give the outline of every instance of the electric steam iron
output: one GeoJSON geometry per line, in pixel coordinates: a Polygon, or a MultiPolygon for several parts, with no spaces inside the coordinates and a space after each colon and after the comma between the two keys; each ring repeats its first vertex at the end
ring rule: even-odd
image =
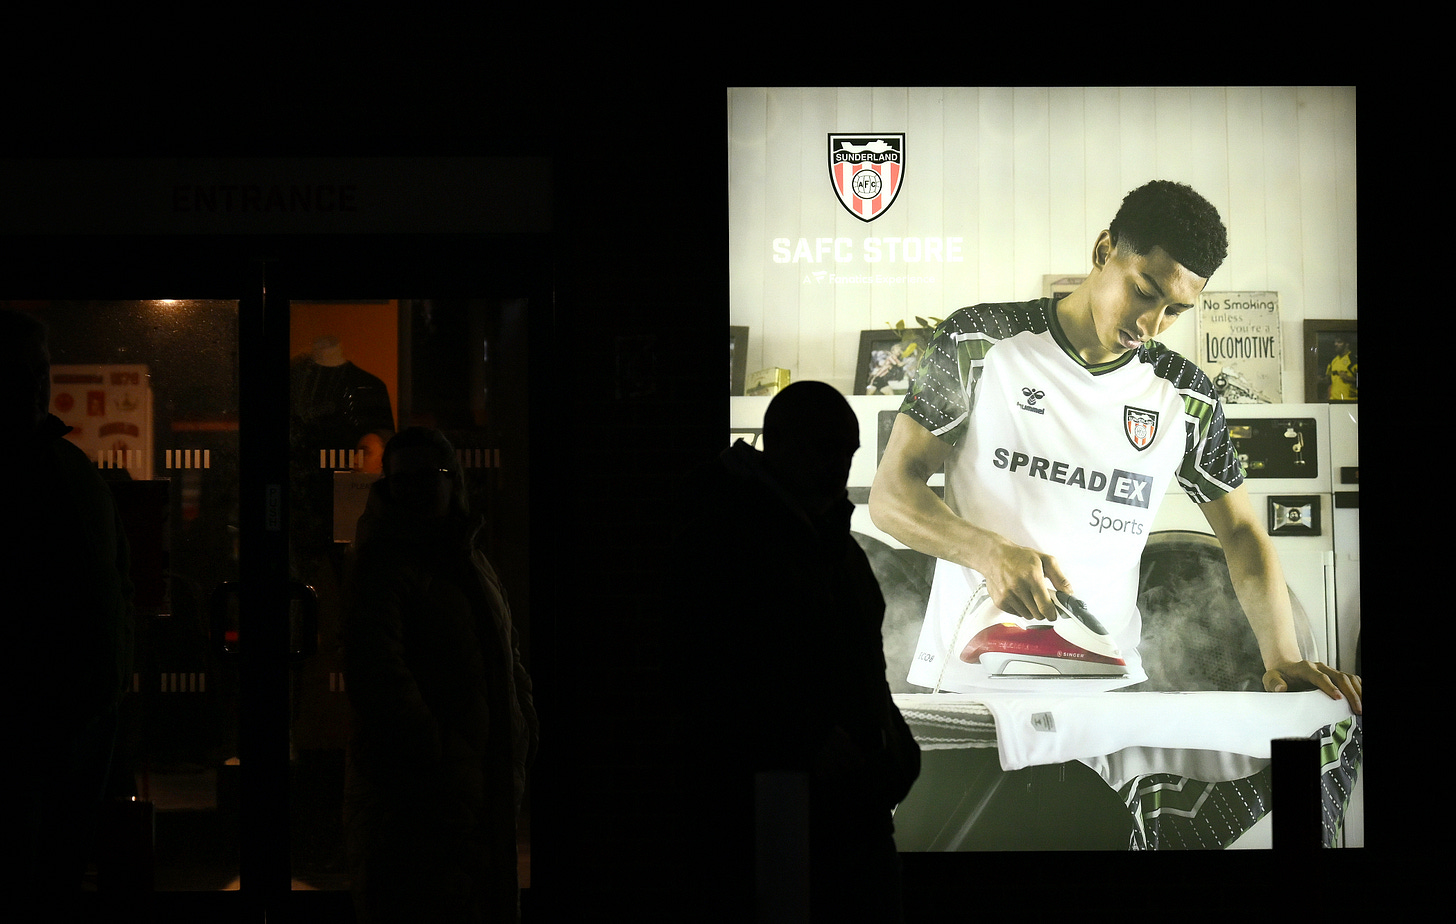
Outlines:
{"type": "Polygon", "coordinates": [[[1049,625],[1024,626],[1018,623],[1002,622],[988,626],[975,634],[960,653],[961,661],[982,664],[990,677],[1021,678],[1032,677],[1109,678],[1114,679],[1128,676],[1126,664],[1108,632],[1080,600],[1057,590],[1055,596],[1059,617],[1049,625]]]}

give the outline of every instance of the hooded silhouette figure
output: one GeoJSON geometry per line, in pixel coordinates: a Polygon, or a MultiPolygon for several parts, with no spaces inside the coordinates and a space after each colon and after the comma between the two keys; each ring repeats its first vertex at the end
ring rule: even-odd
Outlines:
{"type": "Polygon", "coordinates": [[[477,543],[482,520],[472,518],[455,450],[439,431],[411,427],[392,438],[384,451],[384,478],[375,484],[359,525],[346,593],[342,632],[347,694],[352,712],[343,824],[359,922],[514,921],[519,915],[516,823],[538,737],[530,679],[522,664],[505,589],[477,543]]]}
{"type": "MultiPolygon", "coordinates": [[[[807,898],[813,921],[900,921],[899,863],[893,840],[892,809],[908,792],[919,771],[919,748],[890,696],[881,633],[885,604],[869,562],[848,528],[852,507],[846,491],[850,463],[859,446],[858,423],[845,398],[825,383],[794,382],[776,395],[765,412],[762,452],[740,440],[686,480],[681,503],[688,515],[676,539],[673,621],[679,628],[679,656],[688,680],[681,698],[684,759],[694,851],[719,859],[702,865],[717,881],[703,884],[743,900],[746,883],[756,883],[758,913],[807,898]],[[741,842],[755,844],[760,869],[745,868],[736,857],[741,842]],[[807,847],[807,870],[792,867],[801,850],[786,848],[797,840],[807,847]],[[784,812],[769,808],[774,793],[784,794],[784,812]]],[[[748,910],[728,901],[716,904],[729,920],[748,910]]]]}
{"type": "Polygon", "coordinates": [[[23,840],[19,859],[6,866],[20,877],[17,895],[38,894],[61,916],[79,896],[111,767],[121,698],[131,679],[133,646],[132,587],[126,535],[111,492],[87,455],[64,437],[72,429],[49,412],[49,357],[46,328],[36,318],[21,312],[0,309],[0,481],[6,496],[0,504],[0,527],[11,540],[0,560],[0,602],[13,658],[6,672],[15,689],[9,691],[11,752],[36,770],[16,792],[23,804],[23,840]]]}

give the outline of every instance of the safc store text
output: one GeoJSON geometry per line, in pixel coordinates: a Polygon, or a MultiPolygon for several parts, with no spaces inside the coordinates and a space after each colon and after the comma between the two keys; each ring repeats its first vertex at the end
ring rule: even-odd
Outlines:
{"type": "Polygon", "coordinates": [[[902,284],[915,285],[936,284],[941,280],[935,276],[901,275],[888,275],[881,273],[870,274],[840,275],[821,270],[817,270],[805,275],[803,283],[843,285],[883,285],[902,284]]]}
{"type": "Polygon", "coordinates": [[[964,239],[959,237],[869,237],[860,242],[857,256],[855,239],[844,237],[819,237],[794,240],[787,238],[774,238],[771,244],[773,262],[781,264],[798,263],[850,263],[861,257],[865,263],[895,262],[916,263],[964,263],[962,248],[964,239]]]}

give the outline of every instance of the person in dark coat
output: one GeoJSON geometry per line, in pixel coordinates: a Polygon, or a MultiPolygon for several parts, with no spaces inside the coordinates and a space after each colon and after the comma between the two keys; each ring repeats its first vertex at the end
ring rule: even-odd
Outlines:
{"type": "Polygon", "coordinates": [[[699,912],[721,911],[727,920],[745,911],[742,876],[755,883],[753,902],[759,920],[800,920],[807,909],[815,921],[898,921],[902,918],[899,863],[893,840],[892,812],[919,774],[920,751],[890,695],[881,632],[885,603],[869,562],[848,528],[852,505],[846,491],[850,460],[859,448],[858,423],[845,398],[823,382],[794,382],[776,395],[765,412],[762,452],[740,440],[682,485],[688,518],[677,538],[679,656],[685,681],[681,719],[689,846],[706,871],[699,892],[714,896],[699,912]],[[743,862],[745,844],[758,857],[755,866],[743,862]]]}
{"type": "Polygon", "coordinates": [[[35,318],[14,310],[0,310],[0,481],[5,495],[0,504],[0,527],[9,541],[0,561],[0,603],[11,661],[7,664],[10,765],[33,770],[12,791],[21,803],[22,822],[20,858],[7,862],[7,875],[19,875],[19,891],[5,888],[5,894],[46,898],[36,906],[64,918],[80,897],[112,763],[122,697],[131,684],[133,651],[132,586],[127,539],[117,505],[94,463],[65,436],[73,429],[50,413],[50,374],[46,327],[35,318]]]}
{"type": "Polygon", "coordinates": [[[440,432],[412,427],[391,439],[384,452],[384,477],[375,485],[359,523],[346,591],[342,633],[346,689],[351,708],[344,815],[345,836],[357,916],[361,922],[514,921],[519,919],[516,823],[538,735],[529,677],[521,662],[505,591],[477,542],[481,522],[470,517],[462,474],[453,448],[440,432]]]}

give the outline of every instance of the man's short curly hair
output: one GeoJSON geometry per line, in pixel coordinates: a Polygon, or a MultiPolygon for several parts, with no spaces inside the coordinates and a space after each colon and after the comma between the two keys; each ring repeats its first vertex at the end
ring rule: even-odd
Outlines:
{"type": "Polygon", "coordinates": [[[1108,229],[1114,246],[1128,248],[1132,253],[1145,254],[1155,246],[1160,246],[1175,260],[1196,275],[1206,279],[1220,266],[1227,254],[1227,231],[1215,207],[1189,186],[1165,180],[1154,180],[1128,193],[1108,229]]]}

